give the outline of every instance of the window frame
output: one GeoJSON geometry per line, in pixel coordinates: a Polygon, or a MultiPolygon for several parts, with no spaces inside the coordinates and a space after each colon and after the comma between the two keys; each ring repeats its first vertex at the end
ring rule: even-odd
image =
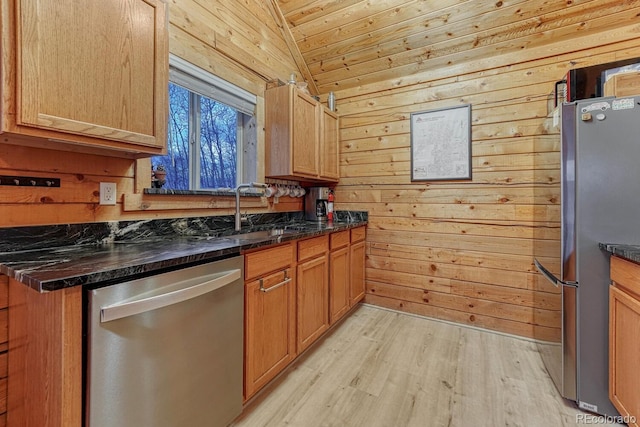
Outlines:
{"type": "Polygon", "coordinates": [[[189,117],[188,121],[189,131],[188,143],[189,147],[188,153],[189,157],[188,191],[220,191],[216,188],[201,188],[201,158],[200,133],[201,119],[200,100],[201,96],[223,104],[235,110],[237,115],[236,128],[236,186],[245,180],[254,181],[258,165],[255,154],[256,164],[249,165],[245,164],[252,155],[245,156],[246,149],[251,149],[248,145],[248,136],[246,130],[251,120],[257,120],[257,96],[200,68],[175,55],[170,54],[169,63],[169,83],[182,87],[189,92],[189,117]]]}

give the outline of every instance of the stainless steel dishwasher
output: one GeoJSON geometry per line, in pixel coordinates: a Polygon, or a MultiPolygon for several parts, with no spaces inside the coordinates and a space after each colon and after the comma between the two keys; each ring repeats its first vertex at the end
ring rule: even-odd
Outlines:
{"type": "Polygon", "coordinates": [[[88,291],[86,424],[91,427],[139,427],[226,426],[242,411],[243,347],[243,256],[232,258],[88,291]]]}

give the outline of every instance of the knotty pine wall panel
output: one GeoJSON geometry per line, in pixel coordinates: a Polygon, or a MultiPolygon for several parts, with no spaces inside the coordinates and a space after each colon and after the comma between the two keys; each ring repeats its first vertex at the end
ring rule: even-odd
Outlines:
{"type": "MultiPolygon", "coordinates": [[[[206,196],[175,196],[145,195],[136,193],[135,161],[126,159],[10,145],[0,145],[0,174],[14,176],[55,177],[61,180],[60,188],[0,186],[0,227],[96,222],[119,220],[133,220],[234,214],[234,197],[206,196]],[[99,182],[116,182],[117,202],[115,206],[99,205],[99,182]],[[141,201],[136,208],[131,209],[129,199],[137,199],[141,201]]],[[[282,197],[277,205],[271,200],[242,198],[242,211],[252,213],[300,211],[302,207],[302,198],[282,197]]],[[[150,186],[150,173],[146,186],[150,186]]]]}
{"type": "Polygon", "coordinates": [[[364,77],[360,85],[336,91],[337,107],[341,122],[341,180],[336,192],[337,208],[369,211],[369,226],[367,237],[366,302],[394,309],[542,340],[557,340],[559,336],[560,295],[535,269],[532,258],[539,257],[557,272],[560,247],[560,137],[549,113],[550,95],[555,83],[568,69],[637,56],[640,48],[639,29],[626,28],[582,38],[574,36],[572,43],[550,43],[546,54],[539,48],[523,49],[519,52],[457,65],[371,83],[364,77]],[[472,158],[473,177],[472,181],[410,182],[410,113],[472,103],[472,158]]]}
{"type": "Polygon", "coordinates": [[[632,25],[640,9],[637,1],[595,0],[568,1],[564,0],[518,0],[506,2],[456,1],[421,1],[389,0],[374,3],[363,1],[346,3],[341,10],[330,12],[322,8],[311,8],[305,21],[290,8],[287,1],[279,1],[293,33],[321,92],[343,88],[359,89],[363,86],[383,81],[414,76],[428,72],[435,78],[467,73],[470,61],[484,68],[513,64],[511,57],[526,49],[538,58],[554,55],[570,43],[574,50],[594,45],[587,37],[581,40],[583,46],[576,46],[576,35],[604,35],[611,40],[634,37],[635,30],[632,25]]]}
{"type": "MultiPolygon", "coordinates": [[[[141,196],[142,187],[150,186],[149,160],[143,160],[147,166],[138,169],[135,160],[2,144],[0,148],[0,174],[61,178],[61,188],[0,187],[0,227],[92,222],[233,214],[233,198],[162,196],[141,196]],[[117,183],[117,206],[99,206],[99,185],[100,181],[117,183]],[[130,206],[140,199],[139,208],[131,210],[130,206]],[[137,188],[136,181],[144,184],[137,188]]],[[[170,30],[170,52],[258,95],[258,159],[264,158],[263,95],[266,81],[277,78],[285,81],[291,72],[298,70],[269,8],[261,0],[219,0],[208,2],[200,2],[193,0],[173,0],[169,2],[170,30]]],[[[262,212],[297,211],[302,209],[302,199],[283,197],[278,204],[264,202],[257,208],[252,201],[243,200],[243,212],[255,213],[262,212]]],[[[264,176],[264,163],[259,161],[257,175],[264,176]]]]}

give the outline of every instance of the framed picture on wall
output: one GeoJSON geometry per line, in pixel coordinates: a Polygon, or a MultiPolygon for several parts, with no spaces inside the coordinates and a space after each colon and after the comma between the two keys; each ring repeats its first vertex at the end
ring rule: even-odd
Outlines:
{"type": "Polygon", "coordinates": [[[471,104],[425,111],[411,114],[411,181],[458,180],[468,180],[472,179],[471,154],[471,104]]]}

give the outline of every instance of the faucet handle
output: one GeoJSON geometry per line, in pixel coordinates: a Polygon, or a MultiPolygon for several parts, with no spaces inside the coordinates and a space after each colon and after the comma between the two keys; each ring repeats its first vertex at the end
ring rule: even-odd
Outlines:
{"type": "Polygon", "coordinates": [[[252,187],[261,188],[266,188],[268,187],[267,184],[255,182],[252,182],[251,185],[252,187]]]}

